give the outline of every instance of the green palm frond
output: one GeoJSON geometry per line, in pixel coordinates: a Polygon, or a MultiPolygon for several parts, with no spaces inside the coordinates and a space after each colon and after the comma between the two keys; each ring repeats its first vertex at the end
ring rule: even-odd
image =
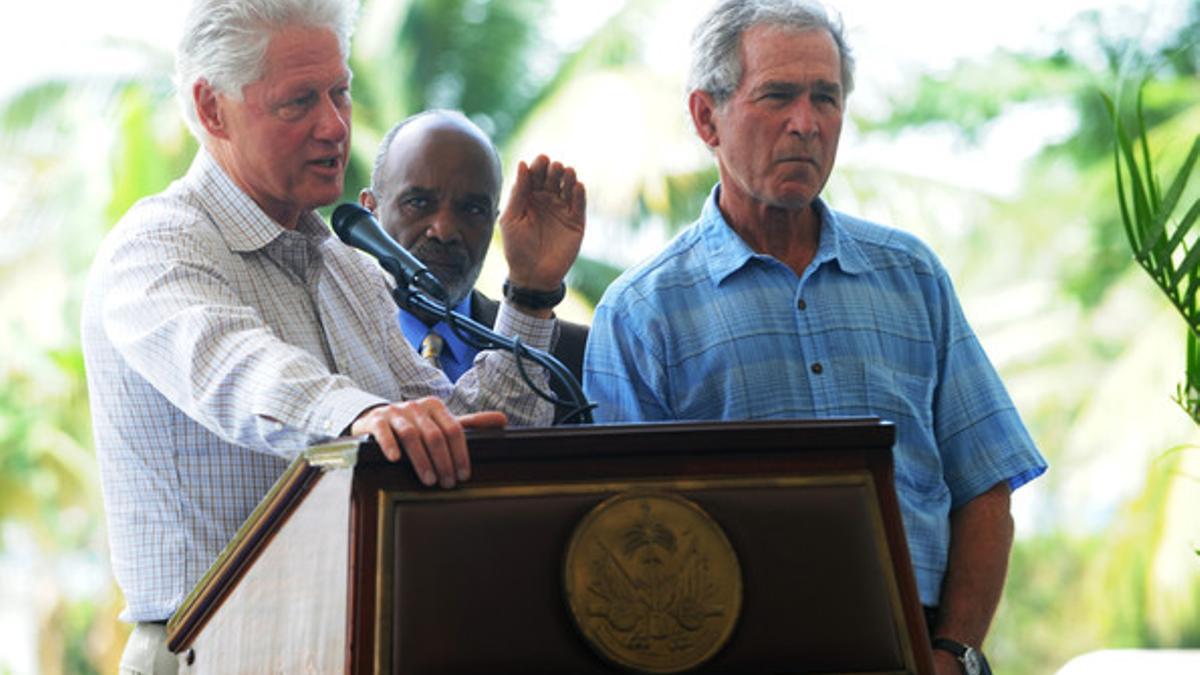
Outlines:
{"type": "Polygon", "coordinates": [[[1113,99],[1103,96],[1113,123],[1115,136],[1114,165],[1120,213],[1128,242],[1139,265],[1146,271],[1184,318],[1189,328],[1187,352],[1187,380],[1178,385],[1175,400],[1200,425],[1200,306],[1196,295],[1200,292],[1200,241],[1194,227],[1200,218],[1200,200],[1188,189],[1200,156],[1200,136],[1195,138],[1181,166],[1164,192],[1155,171],[1143,108],[1143,88],[1139,88],[1135,113],[1136,132],[1131,136],[1113,99]]]}
{"type": "Polygon", "coordinates": [[[1193,419],[1200,423],[1200,417],[1196,414],[1200,409],[1200,341],[1194,328],[1188,332],[1187,341],[1187,382],[1177,384],[1174,400],[1190,414],[1193,419]]]}

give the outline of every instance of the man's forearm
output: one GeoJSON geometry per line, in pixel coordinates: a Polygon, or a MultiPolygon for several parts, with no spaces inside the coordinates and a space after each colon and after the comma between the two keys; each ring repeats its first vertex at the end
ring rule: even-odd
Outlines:
{"type": "Polygon", "coordinates": [[[1002,482],[951,513],[951,539],[947,572],[944,580],[937,622],[932,631],[932,636],[949,638],[968,645],[979,647],[986,636],[1003,590],[1013,538],[1013,523],[1010,511],[1010,490],[1006,482],[1002,482]]]}
{"type": "MultiPolygon", "coordinates": [[[[537,396],[522,377],[511,354],[483,351],[476,359],[475,363],[455,384],[446,401],[451,411],[458,415],[484,410],[499,410],[507,415],[509,424],[516,427],[550,425],[553,421],[554,406],[537,396]]],[[[553,345],[557,329],[555,319],[541,319],[523,313],[505,301],[500,307],[495,320],[494,330],[502,335],[519,338],[523,344],[547,352],[553,345]]],[[[528,374],[542,390],[549,386],[547,375],[543,369],[528,362],[525,367],[528,374]]]]}

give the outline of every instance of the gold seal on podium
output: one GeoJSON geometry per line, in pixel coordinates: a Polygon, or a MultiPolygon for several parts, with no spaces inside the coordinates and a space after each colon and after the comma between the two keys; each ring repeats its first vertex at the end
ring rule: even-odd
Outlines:
{"type": "Polygon", "coordinates": [[[614,663],[643,673],[677,673],[707,662],[726,644],[739,618],[742,598],[742,577],[736,554],[719,525],[695,503],[676,495],[658,492],[633,492],[612,497],[594,508],[577,526],[566,551],[564,579],[567,602],[578,628],[595,650],[614,663]]]}

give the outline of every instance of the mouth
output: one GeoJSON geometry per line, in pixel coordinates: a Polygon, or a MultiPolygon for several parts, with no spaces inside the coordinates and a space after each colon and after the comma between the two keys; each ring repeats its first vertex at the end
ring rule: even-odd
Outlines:
{"type": "Polygon", "coordinates": [[[451,299],[451,304],[457,304],[473,284],[474,280],[467,265],[443,262],[436,260],[424,260],[427,267],[446,289],[451,299]]]}
{"type": "Polygon", "coordinates": [[[307,165],[321,173],[337,173],[343,170],[345,163],[343,155],[335,150],[334,154],[314,157],[307,161],[307,165]]]}
{"type": "Polygon", "coordinates": [[[435,271],[439,278],[459,276],[464,273],[467,266],[464,261],[437,257],[420,256],[420,259],[429,267],[435,271]]]}
{"type": "Polygon", "coordinates": [[[409,249],[412,253],[428,266],[446,270],[459,271],[465,269],[469,263],[468,257],[464,251],[452,245],[443,245],[430,240],[425,240],[409,249]]]}

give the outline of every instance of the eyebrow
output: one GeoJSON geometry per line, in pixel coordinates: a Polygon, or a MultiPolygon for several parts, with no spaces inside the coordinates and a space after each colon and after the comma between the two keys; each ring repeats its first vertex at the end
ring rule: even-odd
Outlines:
{"type": "Polygon", "coordinates": [[[819,80],[814,83],[812,88],[816,91],[821,93],[841,95],[842,87],[837,83],[823,80],[819,80]]]}
{"type": "Polygon", "coordinates": [[[818,80],[810,84],[803,84],[786,80],[768,80],[758,85],[754,91],[758,93],[770,91],[794,94],[798,94],[806,90],[829,94],[841,94],[841,86],[836,82],[824,80],[818,80]]]}
{"type": "Polygon", "coordinates": [[[495,201],[491,196],[485,193],[467,193],[462,196],[461,201],[466,201],[473,202],[480,201],[485,202],[490,205],[495,201]]]}
{"type": "Polygon", "coordinates": [[[326,80],[320,81],[316,79],[298,78],[280,84],[276,90],[289,97],[295,97],[301,94],[313,92],[322,92],[337,88],[351,86],[352,74],[346,73],[333,80],[326,80]]]}
{"type": "Polygon", "coordinates": [[[418,195],[423,196],[432,195],[436,195],[437,191],[432,189],[423,187],[418,185],[409,185],[398,192],[396,196],[401,196],[418,195]]]}
{"type": "MultiPolygon", "coordinates": [[[[397,196],[402,197],[412,195],[427,197],[431,196],[441,198],[442,196],[439,190],[419,185],[410,185],[400,191],[397,196]]],[[[461,196],[457,201],[462,201],[473,202],[480,201],[485,202],[490,205],[494,205],[496,200],[486,193],[478,193],[470,192],[461,196]]]]}

